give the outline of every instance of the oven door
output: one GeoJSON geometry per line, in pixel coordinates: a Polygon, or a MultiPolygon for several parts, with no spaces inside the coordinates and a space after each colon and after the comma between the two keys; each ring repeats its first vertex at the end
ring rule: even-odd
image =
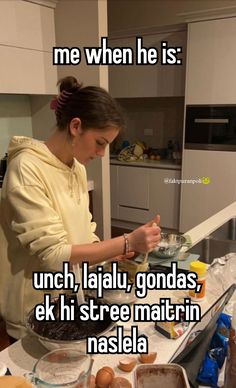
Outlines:
{"type": "Polygon", "coordinates": [[[236,151],[236,106],[187,106],[185,132],[185,149],[215,150],[230,151],[236,151]]]}

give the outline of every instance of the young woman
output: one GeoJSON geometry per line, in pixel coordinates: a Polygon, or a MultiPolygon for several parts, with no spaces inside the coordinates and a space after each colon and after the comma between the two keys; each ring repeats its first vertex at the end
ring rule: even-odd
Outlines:
{"type": "MultiPolygon", "coordinates": [[[[85,260],[92,264],[111,258],[121,259],[133,256],[133,252],[146,252],[152,250],[160,239],[160,228],[151,224],[159,222],[159,216],[128,234],[102,242],[95,234],[96,224],[90,220],[89,205],[85,165],[92,159],[103,156],[106,148],[115,138],[124,125],[121,113],[114,99],[101,87],[82,87],[74,77],[67,77],[60,81],[60,93],[51,105],[56,115],[56,131],[45,143],[30,138],[13,137],[8,150],[8,167],[2,190],[1,211],[1,223],[4,242],[0,248],[1,252],[0,261],[1,266],[0,277],[0,311],[6,322],[8,334],[15,338],[19,338],[25,334],[25,316],[35,305],[43,301],[43,292],[34,289],[32,283],[32,272],[37,271],[62,271],[62,262],[69,261],[71,265],[85,260]]],[[[49,290],[53,297],[58,291],[49,290]]]]}

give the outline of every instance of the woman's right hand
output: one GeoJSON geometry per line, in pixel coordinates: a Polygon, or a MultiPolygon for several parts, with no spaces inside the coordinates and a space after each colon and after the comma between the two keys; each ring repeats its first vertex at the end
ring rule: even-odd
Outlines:
{"type": "Polygon", "coordinates": [[[158,214],[155,218],[146,224],[136,229],[128,235],[129,243],[129,250],[141,253],[144,253],[152,251],[160,240],[161,238],[161,234],[160,236],[161,230],[159,226],[158,226],[160,222],[160,217],[158,214]]]}

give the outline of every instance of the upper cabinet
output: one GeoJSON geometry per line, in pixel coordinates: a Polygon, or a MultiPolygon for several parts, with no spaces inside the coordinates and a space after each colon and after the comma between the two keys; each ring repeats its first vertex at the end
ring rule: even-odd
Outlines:
{"type": "MultiPolygon", "coordinates": [[[[117,98],[136,97],[159,97],[184,96],[185,86],[185,67],[186,45],[186,30],[179,31],[159,32],[143,35],[142,47],[148,48],[155,47],[160,55],[161,49],[161,42],[167,42],[169,47],[181,47],[183,52],[178,54],[177,58],[182,59],[182,64],[169,65],[171,64],[162,65],[160,56],[157,64],[150,65],[137,65],[135,60],[136,52],[136,36],[117,38],[109,38],[109,47],[129,47],[133,49],[134,65],[115,65],[109,66],[109,89],[112,95],[117,98]]],[[[141,36],[140,32],[137,37],[141,36]]]]}
{"type": "Polygon", "coordinates": [[[1,58],[0,67],[0,93],[39,94],[52,94],[56,93],[57,72],[56,66],[52,66],[52,49],[55,45],[54,7],[56,2],[31,2],[19,0],[14,0],[10,1],[4,0],[0,2],[0,54],[1,58]],[[50,8],[49,4],[53,5],[50,8]]]}
{"type": "Polygon", "coordinates": [[[235,104],[236,76],[235,78],[236,60],[236,47],[235,43],[236,29],[236,17],[222,19],[201,21],[199,22],[190,23],[188,29],[187,66],[186,91],[186,104],[235,104]]]}

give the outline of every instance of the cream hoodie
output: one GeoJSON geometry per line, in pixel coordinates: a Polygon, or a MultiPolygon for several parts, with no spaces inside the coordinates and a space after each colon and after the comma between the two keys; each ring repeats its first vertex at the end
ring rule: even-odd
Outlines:
{"type": "MultiPolygon", "coordinates": [[[[0,209],[1,234],[0,239],[0,313],[6,321],[8,334],[18,339],[26,333],[24,324],[26,315],[36,304],[43,301],[43,292],[34,289],[32,283],[32,271],[61,271],[63,261],[68,261],[70,257],[72,244],[92,243],[99,240],[95,233],[96,224],[90,219],[86,174],[84,166],[74,159],[72,169],[56,158],[42,142],[27,137],[13,137],[8,150],[9,157],[7,171],[4,179],[0,209]]],[[[58,295],[58,291],[49,291],[53,295],[58,295]]]]}

